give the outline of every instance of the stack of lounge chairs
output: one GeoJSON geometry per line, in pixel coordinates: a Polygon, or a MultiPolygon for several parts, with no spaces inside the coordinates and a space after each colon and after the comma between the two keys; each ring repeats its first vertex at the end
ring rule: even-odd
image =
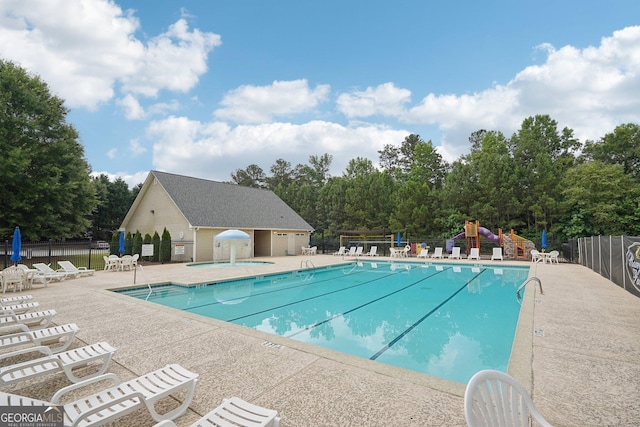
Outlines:
{"type": "MultiPolygon", "coordinates": [[[[31,295],[0,299],[0,406],[41,406],[46,407],[63,406],[63,426],[99,426],[107,424],[139,409],[145,409],[159,426],[170,427],[175,425],[173,421],[185,413],[194,396],[198,375],[177,364],[171,364],[133,379],[122,382],[114,373],[106,373],[117,350],[106,342],[99,342],[89,345],[77,345],[75,334],[80,330],[76,324],[52,325],[52,319],[57,314],[55,310],[39,310],[39,303],[32,301],[31,295]],[[38,381],[45,381],[55,373],[64,374],[71,384],[56,391],[50,399],[42,400],[29,397],[29,385],[36,391],[42,390],[38,381]],[[8,392],[6,388],[27,382],[25,388],[19,388],[21,395],[8,392]],[[172,400],[169,411],[158,411],[159,407],[168,407],[158,403],[165,400],[172,400]]],[[[267,426],[278,427],[280,420],[276,411],[257,406],[236,397],[231,397],[192,426],[267,426]]]]}

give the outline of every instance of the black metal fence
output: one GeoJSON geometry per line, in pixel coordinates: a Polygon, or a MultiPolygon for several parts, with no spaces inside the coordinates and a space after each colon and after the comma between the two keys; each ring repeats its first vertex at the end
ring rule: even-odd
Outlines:
{"type": "MultiPolygon", "coordinates": [[[[79,240],[53,240],[33,242],[23,240],[20,254],[23,259],[19,262],[31,268],[36,263],[50,264],[52,268],[58,269],[57,260],[68,260],[78,267],[85,267],[98,270],[103,269],[105,264],[104,257],[116,252],[112,252],[109,243],[104,241],[94,241],[90,239],[81,239],[79,240]]],[[[188,262],[192,260],[191,256],[193,248],[193,242],[180,242],[171,242],[171,262],[188,262]]],[[[12,254],[12,248],[10,240],[5,240],[0,248],[0,264],[3,269],[13,264],[10,258],[12,254]]],[[[142,257],[141,261],[152,261],[151,257],[142,257]]]]}
{"type": "Polygon", "coordinates": [[[591,269],[640,298],[640,237],[620,236],[595,236],[586,238],[581,238],[577,241],[579,263],[591,269]]]}
{"type": "MultiPolygon", "coordinates": [[[[92,269],[102,269],[104,266],[103,256],[108,256],[110,252],[109,244],[105,242],[92,241],[91,239],[85,239],[83,240],[64,240],[56,241],[52,240],[35,242],[23,241],[20,253],[22,259],[20,263],[31,267],[36,263],[52,264],[52,268],[58,268],[56,262],[59,260],[68,260],[78,267],[82,266],[92,269]]],[[[13,264],[10,259],[12,252],[11,241],[5,240],[0,251],[1,262],[3,269],[13,264]]]]}

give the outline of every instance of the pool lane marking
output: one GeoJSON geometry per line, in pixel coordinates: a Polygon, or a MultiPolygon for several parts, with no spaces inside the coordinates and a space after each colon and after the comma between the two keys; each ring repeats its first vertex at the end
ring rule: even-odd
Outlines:
{"type": "MultiPolygon", "coordinates": [[[[310,286],[308,282],[303,282],[285,288],[270,290],[263,292],[259,292],[251,295],[251,297],[256,297],[274,293],[282,292],[292,290],[297,288],[310,286]]],[[[202,304],[183,308],[184,311],[192,310],[204,307],[209,306],[217,305],[222,303],[218,301],[214,301],[202,304]]],[[[314,283],[314,287],[322,283],[334,280],[339,276],[334,277],[329,277],[325,279],[318,280],[314,283]]],[[[353,287],[360,286],[368,282],[363,283],[339,289],[332,292],[338,292],[341,290],[345,290],[349,289],[353,287]]],[[[360,271],[355,273],[349,273],[353,275],[364,273],[367,271],[360,271]]],[[[242,299],[246,297],[239,297],[228,301],[232,301],[238,299],[242,299]]],[[[225,285],[227,283],[221,283],[221,285],[225,285]]]]}
{"type": "MultiPolygon", "coordinates": [[[[304,332],[315,328],[331,321],[339,317],[341,317],[352,312],[376,302],[389,297],[397,293],[401,292],[422,282],[438,274],[442,273],[447,270],[437,271],[435,273],[425,277],[402,288],[400,288],[390,293],[381,296],[377,298],[360,305],[341,313],[336,314],[324,320],[314,324],[308,326],[293,333],[288,335],[283,335],[288,338],[304,332]]],[[[390,275],[385,277],[392,276],[390,275]]]]}
{"type": "Polygon", "coordinates": [[[361,286],[367,285],[371,283],[394,275],[395,273],[394,273],[380,277],[364,282],[351,286],[320,294],[306,298],[298,300],[285,304],[279,306],[271,307],[267,309],[255,312],[235,318],[224,320],[230,322],[253,316],[257,314],[265,313],[273,310],[282,308],[318,298],[328,295],[345,291],[354,288],[361,286]]]}
{"type": "Polygon", "coordinates": [[[482,269],[482,270],[446,299],[437,306],[431,310],[416,322],[391,341],[376,353],[368,359],[375,360],[381,355],[389,349],[395,344],[439,309],[446,304],[469,285],[472,282],[482,274],[487,269],[482,269]]]}

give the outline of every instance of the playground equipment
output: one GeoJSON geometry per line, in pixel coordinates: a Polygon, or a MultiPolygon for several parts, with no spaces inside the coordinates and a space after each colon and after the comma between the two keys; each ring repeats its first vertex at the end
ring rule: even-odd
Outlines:
{"type": "Polygon", "coordinates": [[[464,237],[467,239],[467,255],[472,247],[480,249],[480,235],[484,236],[489,241],[496,243],[501,247],[503,244],[503,236],[502,229],[499,229],[497,235],[486,228],[480,226],[478,219],[474,222],[466,221],[464,227],[465,231],[455,236],[449,241],[447,243],[447,251],[451,252],[454,242],[464,237]]]}
{"type": "Polygon", "coordinates": [[[467,238],[467,255],[472,247],[480,249],[480,235],[503,248],[504,259],[526,260],[530,259],[530,250],[535,248],[533,242],[516,234],[512,228],[509,234],[503,234],[502,229],[498,229],[498,234],[495,234],[486,228],[480,226],[479,220],[474,222],[465,221],[464,231],[447,241],[447,251],[451,252],[456,240],[463,238],[467,238]]]}

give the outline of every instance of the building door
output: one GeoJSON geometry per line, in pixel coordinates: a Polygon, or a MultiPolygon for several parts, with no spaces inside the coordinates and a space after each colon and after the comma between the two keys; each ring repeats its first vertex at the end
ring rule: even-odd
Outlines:
{"type": "Polygon", "coordinates": [[[295,246],[296,241],[295,237],[295,233],[288,233],[288,252],[286,252],[290,255],[295,255],[296,253],[296,244],[295,246]]]}

